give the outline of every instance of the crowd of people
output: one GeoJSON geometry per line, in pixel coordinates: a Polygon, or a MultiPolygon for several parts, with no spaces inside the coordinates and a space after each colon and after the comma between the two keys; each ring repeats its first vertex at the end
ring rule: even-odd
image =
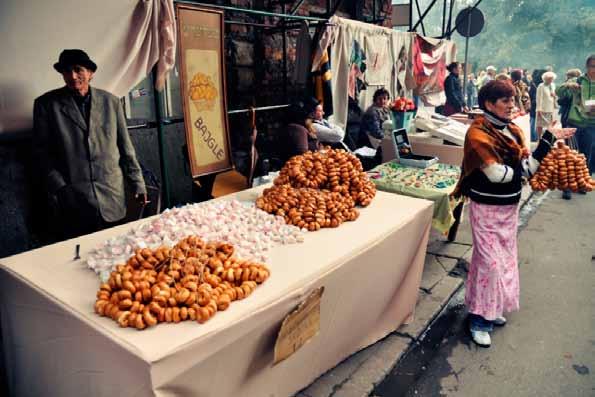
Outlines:
{"type": "MultiPolygon", "coordinates": [[[[478,91],[488,82],[494,80],[510,80],[515,87],[515,100],[517,111],[520,115],[529,114],[531,121],[531,141],[537,141],[541,135],[544,127],[553,119],[560,119],[562,124],[567,124],[570,107],[568,100],[561,99],[555,82],[557,77],[551,66],[531,70],[516,68],[502,68],[498,74],[496,67],[491,65],[475,73],[468,73],[464,102],[456,101],[459,105],[463,103],[470,109],[478,106],[478,91]]],[[[574,81],[582,75],[581,69],[574,68],[568,70],[565,75],[564,84],[570,81],[574,81]]],[[[448,71],[456,76],[460,87],[460,76],[461,65],[455,62],[447,67],[448,71]],[[455,64],[458,65],[458,71],[452,72],[455,64]]],[[[452,94],[453,88],[452,84],[447,84],[449,77],[446,78],[445,85],[445,91],[447,98],[458,95],[452,94]]]]}
{"type": "MultiPolygon", "coordinates": [[[[448,68],[452,75],[451,81],[457,81],[457,85],[448,82],[450,75],[445,82],[445,87],[447,102],[446,110],[450,108],[449,102],[455,104],[460,110],[464,107],[472,108],[478,105],[478,92],[490,81],[497,80],[510,81],[514,87],[515,111],[517,115],[529,114],[530,119],[531,141],[538,142],[541,138],[545,130],[554,120],[558,120],[563,127],[572,127],[577,128],[576,137],[568,143],[586,156],[590,169],[595,168],[595,160],[592,155],[595,115],[592,103],[595,99],[595,91],[592,87],[595,76],[595,56],[590,56],[586,61],[584,74],[579,68],[569,69],[565,74],[565,79],[560,85],[556,84],[557,76],[552,67],[536,68],[530,72],[526,69],[502,68],[498,74],[497,69],[491,65],[475,74],[469,73],[467,82],[464,103],[460,99],[463,95],[459,77],[460,71],[452,63],[448,68]],[[448,93],[457,89],[457,94],[448,93]]],[[[566,190],[563,194],[563,199],[571,199],[571,192],[566,190]]]]}

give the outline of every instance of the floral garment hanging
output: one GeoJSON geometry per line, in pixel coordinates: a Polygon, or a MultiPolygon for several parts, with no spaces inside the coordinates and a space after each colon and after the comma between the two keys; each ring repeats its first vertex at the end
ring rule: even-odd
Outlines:
{"type": "Polygon", "coordinates": [[[456,53],[456,48],[454,43],[444,40],[433,39],[420,36],[416,36],[413,45],[413,72],[415,80],[414,94],[420,97],[426,105],[437,106],[445,103],[444,86],[444,82],[446,75],[446,66],[453,60],[456,53]]]}

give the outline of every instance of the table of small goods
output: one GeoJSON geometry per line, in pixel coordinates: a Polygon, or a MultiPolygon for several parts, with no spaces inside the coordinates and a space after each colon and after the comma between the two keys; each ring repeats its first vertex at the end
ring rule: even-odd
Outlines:
{"type": "Polygon", "coordinates": [[[447,233],[460,217],[459,205],[462,204],[462,200],[453,199],[450,195],[455,187],[460,175],[460,167],[441,163],[435,164],[425,168],[420,168],[405,166],[395,162],[390,162],[379,165],[368,173],[378,190],[431,200],[434,202],[434,211],[432,224],[434,228],[442,233],[447,233]]]}
{"type": "Polygon", "coordinates": [[[172,209],[154,217],[0,260],[2,331],[10,392],[16,395],[81,395],[103,395],[109,391],[121,395],[167,395],[179,393],[193,395],[290,395],[353,352],[385,336],[413,312],[424,259],[432,208],[427,202],[383,193],[378,194],[356,157],[341,150],[329,150],[293,157],[282,169],[274,184],[241,192],[230,197],[172,209]],[[324,286],[325,290],[320,309],[319,335],[295,352],[295,356],[274,365],[271,349],[282,320],[315,288],[324,286]],[[82,259],[71,259],[75,245],[82,245],[82,259]],[[374,296],[366,299],[368,287],[379,287],[374,296]],[[358,321],[353,325],[351,313],[360,312],[358,321]],[[351,333],[337,336],[343,328],[351,328],[351,333]],[[303,365],[314,358],[315,365],[303,365]]]}

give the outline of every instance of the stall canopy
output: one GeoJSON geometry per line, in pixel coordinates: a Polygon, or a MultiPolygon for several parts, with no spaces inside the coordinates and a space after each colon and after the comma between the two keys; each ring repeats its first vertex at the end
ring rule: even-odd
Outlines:
{"type": "Polygon", "coordinates": [[[83,2],[72,0],[63,0],[44,2],[32,0],[3,0],[0,4],[0,51],[2,58],[0,65],[0,133],[25,130],[32,126],[32,108],[34,99],[45,92],[63,86],[64,82],[52,65],[56,62],[61,51],[68,48],[83,48],[99,66],[93,80],[93,86],[104,89],[120,97],[126,95],[129,90],[140,81],[157,65],[157,75],[156,85],[163,85],[166,74],[173,66],[175,61],[175,30],[173,0],[105,0],[97,2],[83,2]]]}

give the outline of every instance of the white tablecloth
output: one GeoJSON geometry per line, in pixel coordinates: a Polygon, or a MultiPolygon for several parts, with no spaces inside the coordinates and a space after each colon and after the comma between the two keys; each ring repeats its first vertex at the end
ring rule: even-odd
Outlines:
{"type": "MultiPolygon", "coordinates": [[[[362,210],[358,221],[346,223],[336,229],[328,229],[306,234],[305,243],[278,247],[273,250],[269,264],[272,276],[247,299],[235,303],[203,325],[192,322],[159,325],[144,331],[118,328],[116,323],[93,313],[95,293],[99,284],[97,276],[85,266],[82,260],[73,261],[75,243],[81,244],[83,256],[98,243],[129,228],[129,224],[28,252],[0,260],[1,322],[5,360],[11,394],[21,396],[243,396],[290,396],[349,355],[387,335],[407,319],[414,310],[422,272],[432,212],[432,202],[380,192],[370,206],[362,210]],[[319,334],[286,360],[273,366],[273,345],[282,320],[314,287],[325,286],[321,309],[321,328],[319,334]]],[[[255,188],[236,195],[239,200],[255,200],[259,189],[255,188]]]]}

